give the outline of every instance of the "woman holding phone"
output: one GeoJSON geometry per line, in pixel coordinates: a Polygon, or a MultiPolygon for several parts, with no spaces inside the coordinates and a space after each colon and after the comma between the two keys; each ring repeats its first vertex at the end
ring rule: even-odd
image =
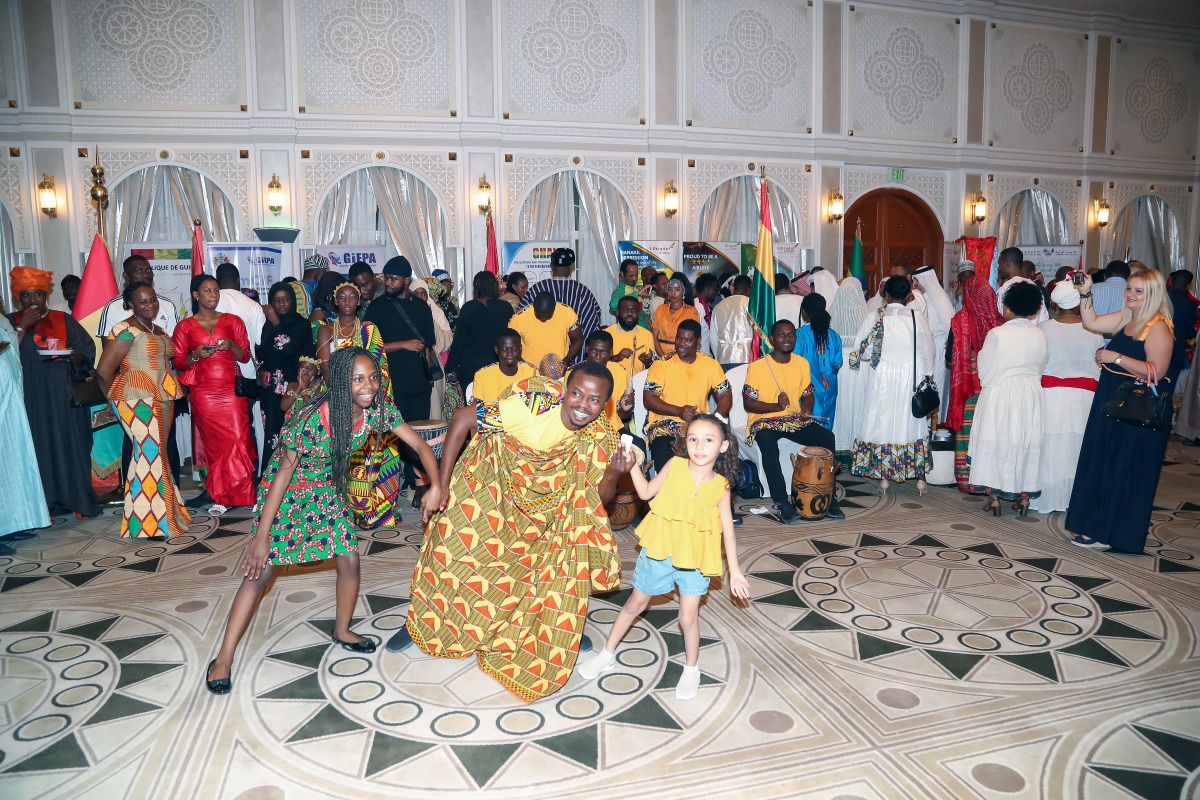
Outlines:
{"type": "Polygon", "coordinates": [[[250,506],[255,502],[254,444],[250,427],[248,400],[235,394],[235,379],[240,373],[236,362],[246,363],[250,357],[250,345],[244,323],[237,316],[215,311],[220,297],[217,281],[211,275],[198,275],[191,282],[193,314],[178,325],[173,333],[174,363],[180,374],[179,381],[189,388],[189,403],[193,420],[193,451],[202,455],[197,459],[206,468],[205,491],[185,505],[197,508],[211,503],[218,514],[231,507],[250,506]]]}

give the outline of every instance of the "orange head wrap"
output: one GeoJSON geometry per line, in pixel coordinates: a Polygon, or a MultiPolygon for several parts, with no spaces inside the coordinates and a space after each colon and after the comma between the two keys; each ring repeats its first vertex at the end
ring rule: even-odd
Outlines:
{"type": "Polygon", "coordinates": [[[52,288],[53,272],[22,266],[17,266],[10,271],[10,279],[11,291],[14,299],[18,299],[23,292],[30,290],[40,290],[49,294],[52,288]]]}

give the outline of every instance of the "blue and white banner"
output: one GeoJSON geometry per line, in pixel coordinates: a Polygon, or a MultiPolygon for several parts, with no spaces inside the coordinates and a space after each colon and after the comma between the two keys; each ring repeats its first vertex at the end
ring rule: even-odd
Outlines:
{"type": "Polygon", "coordinates": [[[526,277],[530,285],[550,276],[550,255],[558,248],[571,247],[567,241],[504,241],[503,246],[503,274],[507,275],[513,272],[522,272],[526,277]]]}
{"type": "MultiPolygon", "coordinates": [[[[289,265],[285,264],[286,253],[290,253],[290,245],[285,252],[284,246],[255,243],[209,243],[206,248],[206,271],[214,275],[216,268],[220,263],[232,263],[239,269],[242,287],[256,290],[260,298],[267,298],[270,286],[278,281],[289,265]]],[[[286,274],[291,274],[288,268],[286,274]]]]}

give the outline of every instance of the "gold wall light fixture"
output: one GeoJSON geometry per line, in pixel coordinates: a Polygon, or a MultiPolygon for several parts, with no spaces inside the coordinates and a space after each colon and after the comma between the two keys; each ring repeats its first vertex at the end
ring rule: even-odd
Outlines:
{"type": "Polygon", "coordinates": [[[476,204],[480,213],[485,215],[491,212],[492,208],[492,186],[486,181],[486,173],[480,178],[475,197],[476,204]]]}
{"type": "Polygon", "coordinates": [[[987,218],[987,201],[982,192],[978,191],[973,193],[970,203],[972,216],[976,224],[982,223],[987,218]]]}
{"type": "Polygon", "coordinates": [[[675,185],[673,180],[668,180],[665,185],[663,201],[664,215],[669,218],[673,217],[678,213],[680,205],[679,198],[679,192],[675,185]]]}
{"type": "Polygon", "coordinates": [[[43,179],[38,185],[38,191],[39,205],[42,212],[51,219],[57,218],[57,197],[55,189],[55,185],[53,177],[43,174],[43,179]]]}
{"type": "Polygon", "coordinates": [[[1094,201],[1094,213],[1096,224],[1099,229],[1103,229],[1109,223],[1111,210],[1108,202],[1103,198],[1094,201]]]}
{"type": "Polygon", "coordinates": [[[843,194],[836,188],[830,190],[828,202],[828,218],[831,223],[835,223],[839,221],[843,218],[845,210],[845,203],[843,194]]]}
{"type": "Polygon", "coordinates": [[[284,199],[284,194],[282,185],[277,174],[273,174],[271,181],[267,184],[267,202],[269,210],[276,216],[280,215],[283,207],[284,199]]]}

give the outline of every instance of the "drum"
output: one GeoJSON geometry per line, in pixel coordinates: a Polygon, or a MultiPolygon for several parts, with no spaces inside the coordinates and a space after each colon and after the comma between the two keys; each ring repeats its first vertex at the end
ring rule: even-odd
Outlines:
{"type": "Polygon", "coordinates": [[[633,524],[635,520],[645,512],[645,502],[640,499],[636,492],[631,478],[627,474],[620,477],[617,484],[617,491],[612,500],[606,504],[610,525],[613,531],[623,530],[633,524]]]}
{"type": "Polygon", "coordinates": [[[834,485],[834,455],[829,449],[816,447],[803,447],[798,454],[791,456],[793,465],[792,488],[792,498],[799,517],[804,520],[821,520],[827,515],[833,497],[834,485]]]}
{"type": "Polygon", "coordinates": [[[449,424],[440,419],[429,419],[427,420],[408,421],[409,425],[428,443],[433,450],[435,457],[440,460],[443,452],[443,446],[449,424]]]}

